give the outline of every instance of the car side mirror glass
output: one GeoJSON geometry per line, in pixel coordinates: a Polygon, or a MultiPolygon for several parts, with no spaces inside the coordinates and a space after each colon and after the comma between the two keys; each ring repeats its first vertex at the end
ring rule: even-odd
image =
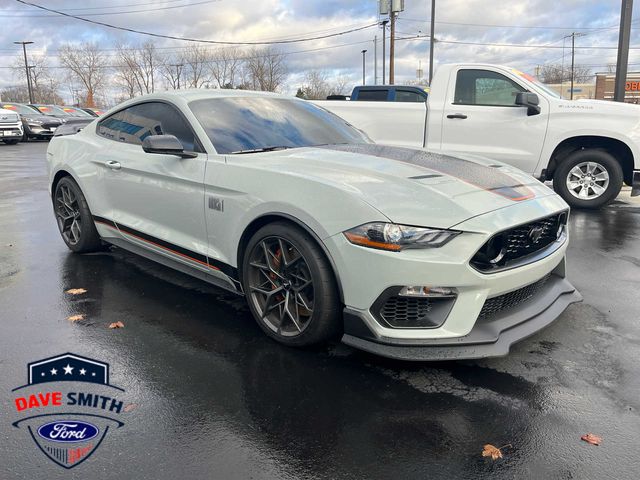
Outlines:
{"type": "Polygon", "coordinates": [[[142,141],[142,149],[147,153],[156,154],[175,155],[184,158],[195,158],[198,154],[191,152],[185,152],[182,143],[173,135],[149,135],[142,141]]]}
{"type": "Polygon", "coordinates": [[[537,94],[530,92],[517,92],[515,99],[515,105],[527,107],[527,116],[536,115],[541,112],[541,108],[539,106],[539,98],[537,94]]]}

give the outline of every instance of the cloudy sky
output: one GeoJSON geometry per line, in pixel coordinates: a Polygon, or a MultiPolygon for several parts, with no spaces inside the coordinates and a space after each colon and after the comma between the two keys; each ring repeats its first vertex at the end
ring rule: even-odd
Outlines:
{"type": "MultiPolygon", "coordinates": [[[[587,65],[594,71],[602,71],[615,62],[620,8],[620,0],[437,0],[435,66],[442,63],[477,61],[506,64],[534,73],[537,65],[553,63],[569,62],[571,39],[563,38],[575,31],[585,35],[576,38],[576,63],[587,65]]],[[[341,32],[371,24],[380,19],[376,0],[161,0],[86,0],[82,2],[67,0],[27,0],[33,3],[105,23],[172,36],[225,41],[255,41],[297,39],[341,32]]],[[[63,43],[95,42],[111,56],[116,42],[137,43],[146,40],[145,36],[112,29],[49,13],[13,0],[0,0],[0,17],[5,28],[0,29],[0,89],[19,83],[10,67],[22,51],[13,41],[30,40],[29,52],[47,54],[52,68],[57,65],[57,49],[63,43]]],[[[378,37],[378,78],[382,70],[382,30],[374,26],[348,34],[278,46],[286,54],[290,74],[285,91],[294,92],[305,71],[312,69],[325,70],[329,76],[348,75],[354,84],[361,80],[361,49],[368,49],[366,70],[369,84],[374,80],[374,35],[378,37]]],[[[429,43],[427,38],[414,38],[428,34],[431,0],[405,0],[405,11],[398,16],[396,64],[396,84],[415,79],[418,65],[428,72],[429,43]]],[[[638,47],[630,53],[630,70],[640,69],[640,22],[634,20],[631,45],[638,47]]],[[[174,51],[189,44],[176,40],[155,39],[156,45],[166,51],[174,51]]],[[[51,68],[54,74],[62,75],[62,71],[51,68]]]]}

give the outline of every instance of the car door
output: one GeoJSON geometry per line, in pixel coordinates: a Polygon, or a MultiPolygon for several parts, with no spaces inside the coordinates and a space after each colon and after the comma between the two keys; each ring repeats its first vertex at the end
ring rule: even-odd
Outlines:
{"type": "Polygon", "coordinates": [[[456,86],[449,89],[442,114],[441,150],[450,152],[478,154],[513,165],[529,173],[533,173],[540,157],[547,128],[549,107],[545,99],[540,97],[541,114],[528,115],[527,108],[515,105],[515,97],[517,93],[527,91],[524,87],[501,72],[488,69],[461,68],[453,71],[448,83],[456,86]]]}
{"type": "Polygon", "coordinates": [[[207,156],[186,119],[174,105],[158,101],[151,101],[135,105],[98,123],[98,135],[111,139],[112,148],[101,153],[100,157],[109,172],[106,177],[109,200],[113,207],[114,220],[123,237],[131,243],[207,272],[207,238],[204,217],[204,178],[207,156]],[[181,142],[185,150],[197,153],[196,158],[181,158],[176,155],[145,153],[142,148],[142,142],[148,135],[174,134],[181,142]]]}

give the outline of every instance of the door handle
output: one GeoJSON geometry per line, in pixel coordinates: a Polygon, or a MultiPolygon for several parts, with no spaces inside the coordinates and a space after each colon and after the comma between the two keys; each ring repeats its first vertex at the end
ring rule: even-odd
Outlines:
{"type": "Polygon", "coordinates": [[[109,161],[105,162],[105,164],[107,167],[113,170],[117,170],[121,169],[121,165],[119,162],[115,161],[109,161]]]}
{"type": "Polygon", "coordinates": [[[455,114],[451,114],[447,115],[447,118],[452,119],[467,119],[467,115],[457,113],[455,114]]]}

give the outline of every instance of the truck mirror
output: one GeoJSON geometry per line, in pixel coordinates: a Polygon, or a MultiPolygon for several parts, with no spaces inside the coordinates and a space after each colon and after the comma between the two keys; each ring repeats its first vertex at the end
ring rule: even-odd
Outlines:
{"type": "Polygon", "coordinates": [[[541,112],[541,108],[539,106],[539,99],[536,93],[529,92],[517,92],[515,99],[515,104],[521,106],[527,107],[527,116],[536,115],[541,112]]]}

